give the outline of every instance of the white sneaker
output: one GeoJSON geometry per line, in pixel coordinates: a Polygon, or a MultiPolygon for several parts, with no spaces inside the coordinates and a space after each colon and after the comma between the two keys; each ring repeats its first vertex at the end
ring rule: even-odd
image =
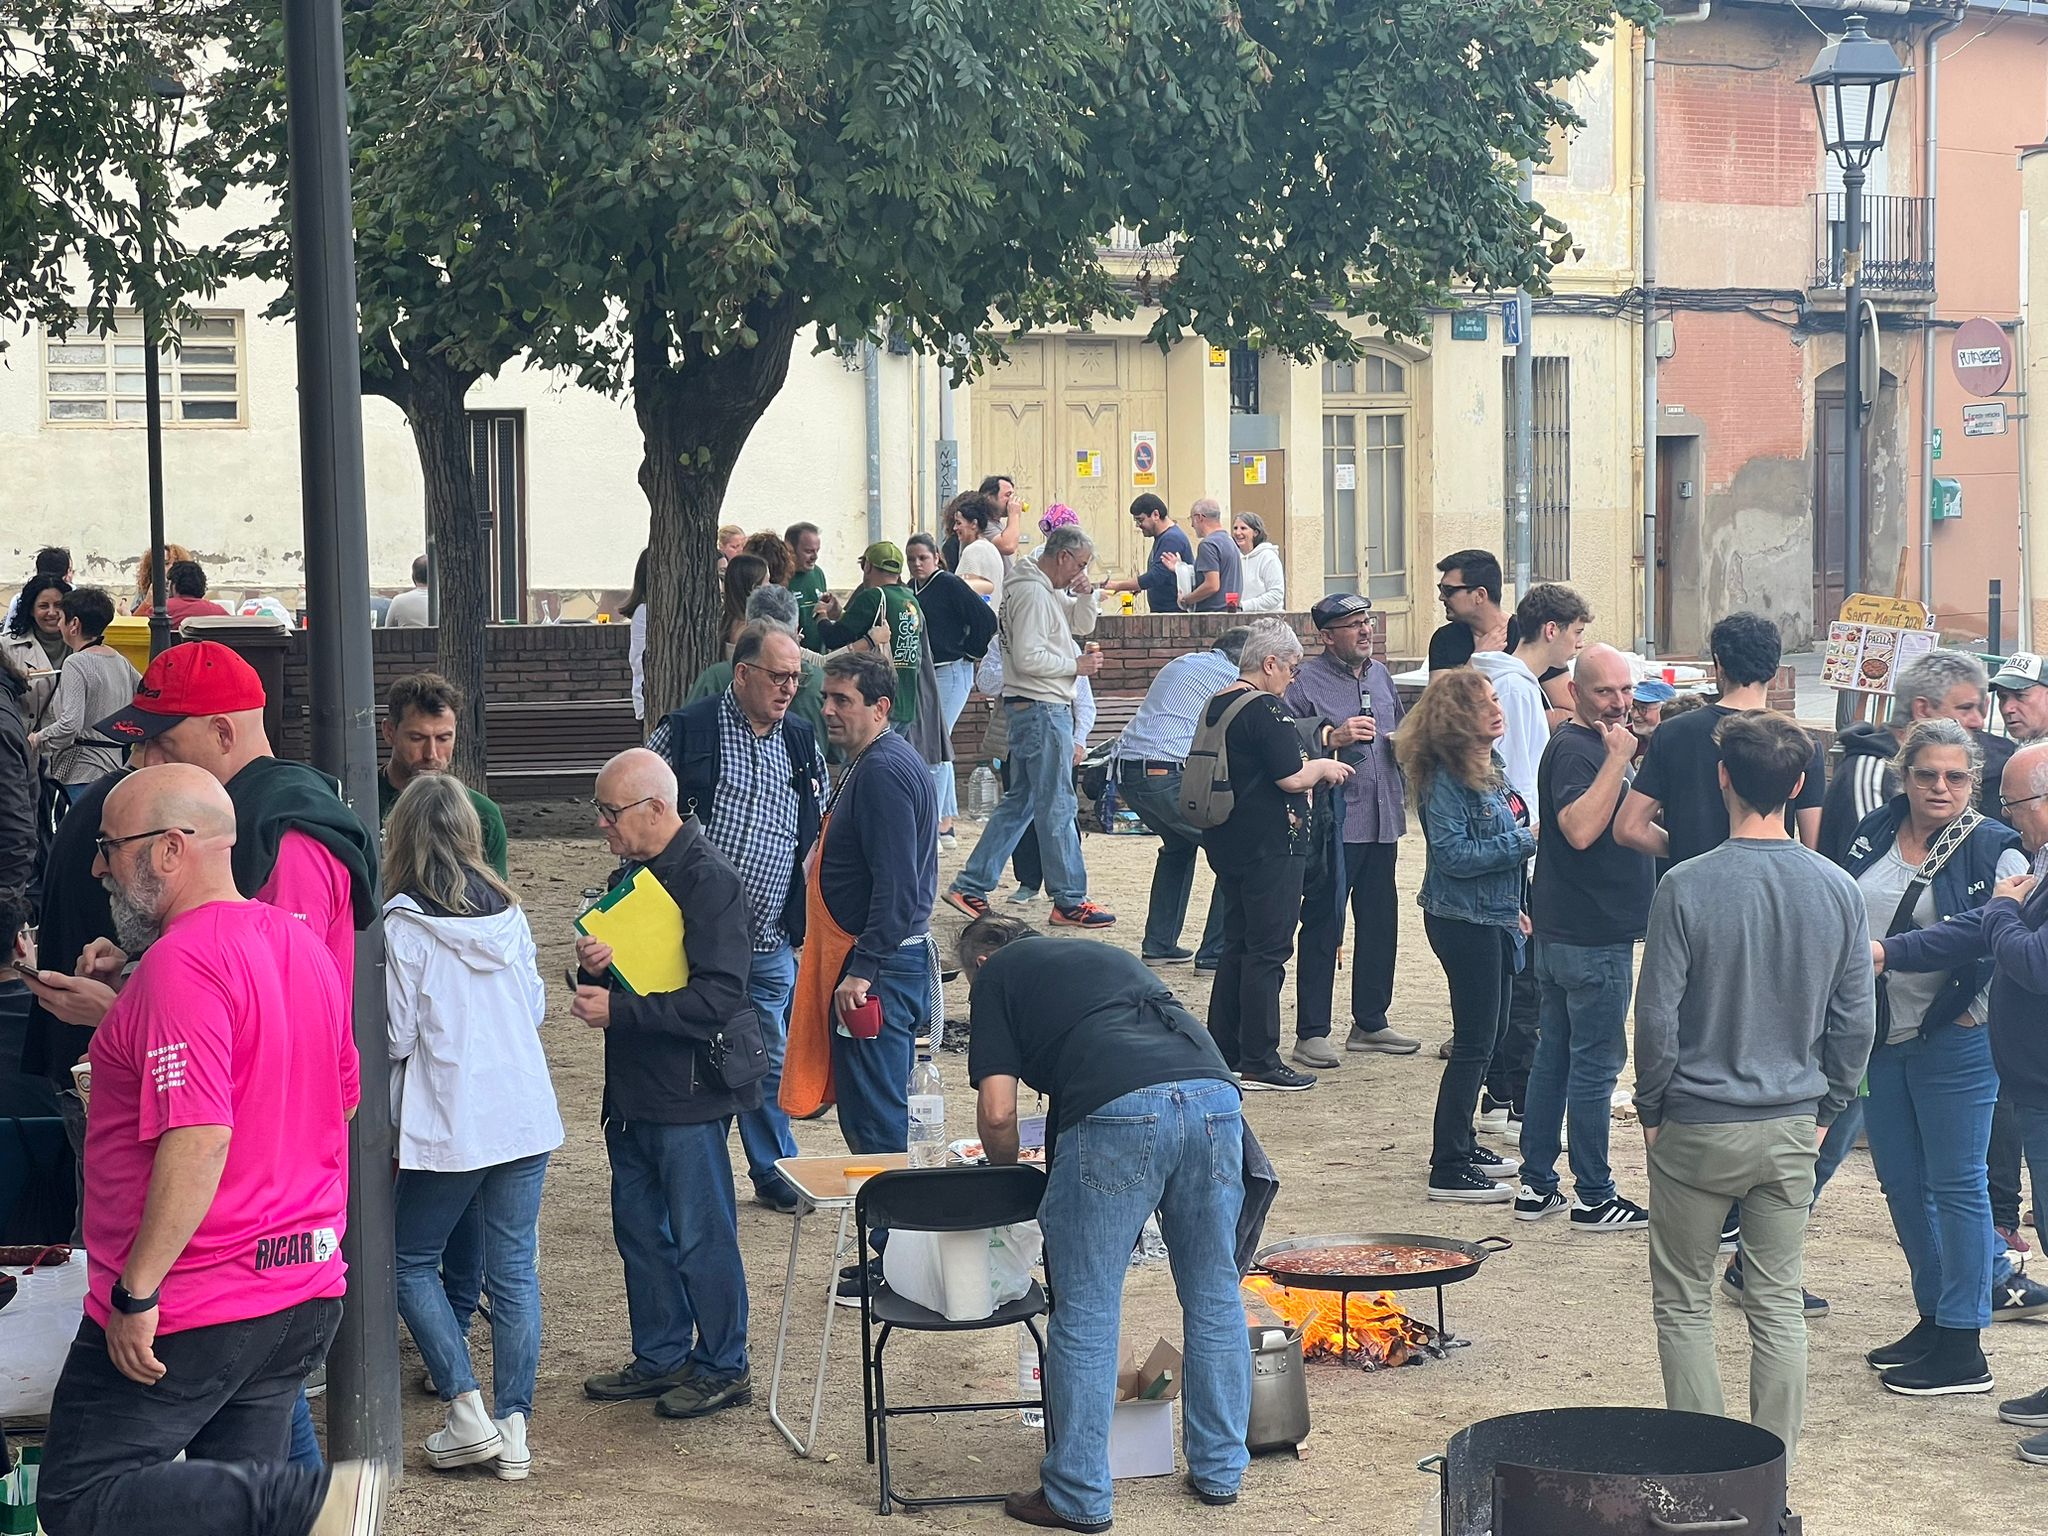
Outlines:
{"type": "Polygon", "coordinates": [[[471,1390],[448,1402],[445,1427],[426,1438],[425,1449],[430,1466],[445,1470],[494,1460],[499,1456],[503,1443],[501,1431],[486,1410],[479,1390],[471,1390]]]}
{"type": "Polygon", "coordinates": [[[525,1414],[514,1414],[494,1421],[502,1439],[496,1465],[496,1475],[502,1480],[522,1480],[528,1477],[531,1467],[531,1456],[527,1439],[528,1419],[525,1414]]]}
{"type": "Polygon", "coordinates": [[[333,1463],[325,1496],[315,1516],[308,1536],[377,1536],[381,1529],[388,1487],[388,1476],[382,1463],[368,1460],[353,1460],[333,1463]]]}

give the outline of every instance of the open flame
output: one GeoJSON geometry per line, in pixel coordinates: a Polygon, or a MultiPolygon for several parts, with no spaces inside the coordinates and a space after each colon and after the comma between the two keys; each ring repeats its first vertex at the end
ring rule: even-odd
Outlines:
{"type": "Polygon", "coordinates": [[[1255,1307],[1247,1315],[1248,1326],[1257,1326],[1265,1320],[1254,1314],[1257,1307],[1267,1309],[1301,1334],[1305,1359],[1323,1358],[1358,1363],[1372,1369],[1416,1363],[1426,1354],[1440,1354],[1435,1329],[1400,1310],[1390,1292],[1358,1292],[1349,1294],[1317,1289],[1289,1289],[1268,1276],[1253,1274],[1243,1281],[1244,1291],[1255,1307]]]}

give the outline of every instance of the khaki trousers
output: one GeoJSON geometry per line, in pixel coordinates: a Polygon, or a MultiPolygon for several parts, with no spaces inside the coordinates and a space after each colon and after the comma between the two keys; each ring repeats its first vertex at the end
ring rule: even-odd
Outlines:
{"type": "Polygon", "coordinates": [[[1804,1233],[1812,1199],[1817,1148],[1815,1119],[1811,1115],[1718,1125],[1665,1122],[1648,1154],[1650,1205],[1649,1246],[1654,1316],[1668,1409],[1723,1415],[1725,1410],[1715,1351],[1713,1300],[1719,1235],[1731,1201],[1742,1202],[1743,1301],[1751,1341],[1750,1420],[1784,1440],[1789,1463],[1800,1435],[1806,1388],[1807,1337],[1802,1294],[1804,1233]]]}

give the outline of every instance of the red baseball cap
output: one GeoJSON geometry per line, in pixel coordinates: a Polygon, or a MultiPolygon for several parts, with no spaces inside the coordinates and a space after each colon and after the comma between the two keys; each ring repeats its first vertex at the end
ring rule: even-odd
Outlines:
{"type": "Polygon", "coordinates": [[[231,714],[264,708],[267,699],[261,680],[249,663],[230,647],[214,641],[192,641],[172,646],[154,659],[142,677],[131,706],[99,722],[95,730],[114,739],[132,742],[150,739],[190,717],[231,714]]]}

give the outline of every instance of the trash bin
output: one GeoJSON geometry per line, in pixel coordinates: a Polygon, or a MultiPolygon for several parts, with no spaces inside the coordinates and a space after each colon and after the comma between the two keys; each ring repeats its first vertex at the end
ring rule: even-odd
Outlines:
{"type": "Polygon", "coordinates": [[[265,692],[264,726],[274,752],[283,744],[284,666],[293,641],[290,631],[276,620],[263,617],[209,616],[187,619],[174,636],[174,643],[206,639],[228,646],[242,656],[257,673],[265,692]]]}
{"type": "Polygon", "coordinates": [[[117,615],[110,623],[105,635],[105,643],[124,657],[140,672],[146,669],[149,661],[150,635],[148,618],[130,615],[117,615]]]}

